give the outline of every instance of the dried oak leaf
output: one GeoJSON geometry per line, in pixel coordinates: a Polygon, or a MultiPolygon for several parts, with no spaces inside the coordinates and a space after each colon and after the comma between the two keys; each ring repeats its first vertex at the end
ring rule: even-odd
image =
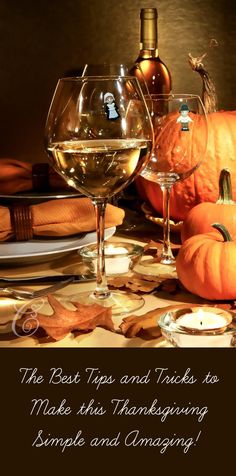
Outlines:
{"type": "Polygon", "coordinates": [[[128,276],[119,276],[112,278],[110,278],[108,282],[110,286],[117,287],[115,288],[120,288],[125,287],[135,292],[140,291],[149,293],[150,292],[154,290],[158,286],[159,282],[159,281],[141,278],[140,275],[132,274],[134,275],[128,276]]]}
{"type": "Polygon", "coordinates": [[[174,294],[181,290],[180,283],[178,279],[174,278],[170,278],[154,276],[144,275],[135,273],[129,276],[120,276],[114,277],[109,279],[109,285],[114,287],[119,288],[125,287],[134,291],[140,291],[149,293],[156,289],[160,289],[162,291],[170,294],[174,294]]]}
{"type": "Polygon", "coordinates": [[[120,326],[121,331],[127,338],[131,338],[140,335],[140,331],[151,329],[152,331],[152,339],[153,337],[153,329],[157,330],[155,331],[155,337],[159,337],[161,334],[160,326],[159,328],[157,321],[159,316],[164,309],[157,308],[142,315],[136,316],[138,315],[132,315],[124,318],[120,326]]]}
{"type": "Polygon", "coordinates": [[[109,330],[114,331],[114,325],[112,319],[111,307],[107,308],[97,304],[85,305],[76,302],[72,302],[76,309],[74,310],[68,310],[52,295],[47,295],[48,302],[53,309],[53,313],[50,316],[38,313],[36,318],[35,315],[35,311],[32,310],[32,314],[28,311],[17,321],[17,325],[26,331],[35,329],[39,327],[43,328],[50,337],[57,341],[62,339],[69,333],[75,330],[92,330],[98,326],[109,330]]]}

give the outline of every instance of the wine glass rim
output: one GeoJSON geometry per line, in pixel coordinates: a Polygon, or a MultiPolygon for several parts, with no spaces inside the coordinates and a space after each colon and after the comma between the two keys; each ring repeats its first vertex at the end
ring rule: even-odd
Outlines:
{"type": "Polygon", "coordinates": [[[60,83],[61,82],[78,82],[91,81],[98,80],[102,81],[111,80],[120,80],[118,79],[127,80],[133,80],[137,81],[137,77],[130,75],[122,75],[118,74],[116,75],[98,75],[90,76],[90,75],[66,77],[59,78],[60,83]]]}
{"type": "Polygon", "coordinates": [[[201,100],[200,96],[196,94],[192,93],[182,93],[184,94],[178,93],[160,94],[150,94],[152,93],[145,95],[145,98],[148,97],[153,100],[154,99],[158,99],[162,100],[173,99],[179,100],[184,99],[184,100],[189,99],[195,99],[197,98],[201,100]]]}
{"type": "Polygon", "coordinates": [[[98,63],[86,63],[84,66],[83,70],[87,67],[91,66],[92,67],[102,67],[106,66],[115,67],[127,67],[127,68],[132,64],[123,62],[120,63],[118,62],[100,62],[98,63]]]}

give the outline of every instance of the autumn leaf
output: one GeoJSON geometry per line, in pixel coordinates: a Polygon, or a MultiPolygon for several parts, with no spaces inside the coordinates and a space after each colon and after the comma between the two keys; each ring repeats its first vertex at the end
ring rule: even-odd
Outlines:
{"type": "Polygon", "coordinates": [[[30,309],[16,322],[17,326],[22,328],[26,331],[30,331],[39,327],[43,328],[48,335],[49,336],[57,341],[62,339],[69,333],[76,330],[83,331],[89,331],[98,326],[109,330],[114,331],[114,325],[112,319],[112,315],[111,308],[102,306],[98,304],[84,305],[77,302],[71,303],[75,306],[75,310],[66,309],[53,295],[48,295],[47,298],[50,305],[53,311],[51,315],[40,314],[39,312],[35,318],[35,311],[30,309]]]}

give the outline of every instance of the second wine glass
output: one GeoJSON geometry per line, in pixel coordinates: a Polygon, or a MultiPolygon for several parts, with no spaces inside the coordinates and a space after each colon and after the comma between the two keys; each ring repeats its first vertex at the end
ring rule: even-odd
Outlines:
{"type": "Polygon", "coordinates": [[[142,271],[148,274],[171,274],[175,269],[175,259],[172,253],[170,242],[170,203],[171,191],[174,184],[191,176],[200,165],[204,157],[206,151],[208,134],[206,113],[200,97],[190,94],[171,94],[167,95],[149,95],[146,99],[147,103],[152,119],[154,130],[154,144],[152,156],[142,173],[142,177],[159,185],[162,191],[163,197],[163,247],[161,252],[152,260],[142,261],[144,268],[142,271]],[[156,266],[157,262],[165,266],[156,266]]]}

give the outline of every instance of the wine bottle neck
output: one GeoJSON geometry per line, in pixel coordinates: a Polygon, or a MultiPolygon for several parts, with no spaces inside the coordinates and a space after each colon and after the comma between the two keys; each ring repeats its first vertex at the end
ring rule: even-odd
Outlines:
{"type": "Polygon", "coordinates": [[[141,18],[140,41],[140,51],[143,52],[142,57],[144,53],[146,57],[155,57],[157,52],[158,45],[157,22],[157,10],[154,8],[147,9],[141,9],[140,20],[141,18]]]}

